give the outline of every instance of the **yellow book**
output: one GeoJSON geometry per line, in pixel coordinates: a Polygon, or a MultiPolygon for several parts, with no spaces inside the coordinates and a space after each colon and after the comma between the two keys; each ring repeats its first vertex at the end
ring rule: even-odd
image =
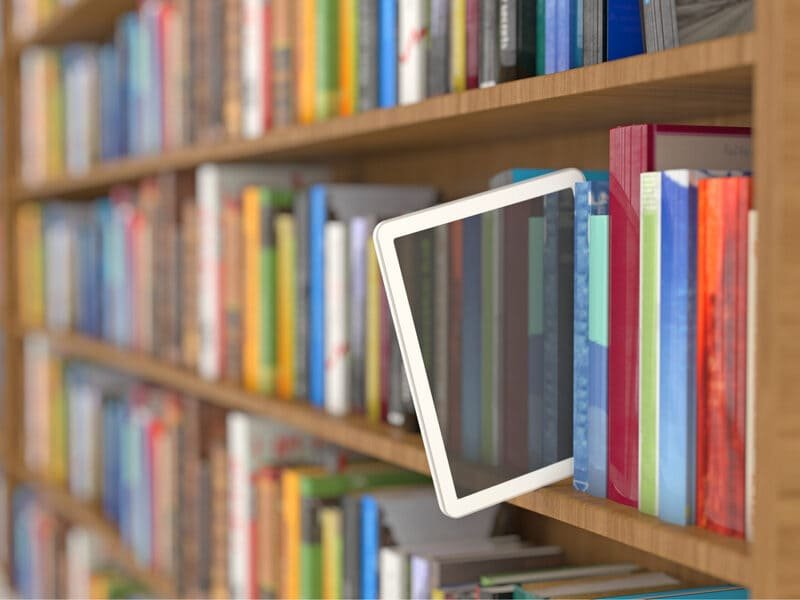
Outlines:
{"type": "Polygon", "coordinates": [[[46,129],[47,175],[51,177],[63,174],[65,161],[64,156],[64,107],[60,60],[58,52],[54,50],[47,50],[46,59],[46,80],[47,118],[46,129]]]}
{"type": "Polygon", "coordinates": [[[339,98],[340,104],[339,111],[342,116],[355,114],[358,95],[358,67],[357,63],[358,51],[357,47],[358,39],[358,5],[357,0],[339,0],[339,72],[340,94],[339,98]]]}
{"type": "Polygon", "coordinates": [[[246,389],[257,391],[259,387],[259,369],[261,358],[260,354],[261,310],[260,306],[261,290],[260,262],[261,244],[261,189],[253,186],[245,188],[242,197],[242,224],[244,271],[244,280],[242,354],[243,383],[246,389]]]}
{"type": "Polygon", "coordinates": [[[375,249],[372,240],[368,240],[367,249],[366,314],[365,367],[365,397],[366,413],[369,420],[375,422],[381,422],[380,348],[381,294],[381,282],[375,249]]]}
{"type": "Polygon", "coordinates": [[[323,600],[338,600],[342,598],[343,552],[342,510],[338,505],[321,508],[319,513],[322,557],[322,594],[323,600]]]}
{"type": "Polygon", "coordinates": [[[44,285],[42,211],[41,205],[34,203],[26,203],[19,208],[17,214],[17,236],[16,241],[18,261],[17,270],[19,314],[20,320],[23,327],[29,328],[41,327],[44,322],[44,285]]]}
{"type": "Polygon", "coordinates": [[[50,379],[51,383],[50,392],[51,409],[50,413],[51,423],[50,431],[51,439],[49,469],[52,480],[59,485],[66,485],[68,477],[68,459],[66,400],[64,392],[63,379],[63,366],[61,360],[56,357],[50,357],[50,379]]]}
{"type": "Polygon", "coordinates": [[[90,580],[90,597],[97,600],[109,598],[110,588],[110,579],[108,575],[104,573],[92,573],[90,580]]]}
{"type": "Polygon", "coordinates": [[[305,124],[315,121],[316,106],[316,27],[315,0],[297,0],[295,49],[296,55],[297,109],[298,122],[305,124]]]}
{"type": "Polygon", "coordinates": [[[276,216],[275,223],[276,247],[276,294],[277,298],[276,313],[276,392],[280,398],[291,399],[294,395],[294,375],[295,335],[296,328],[295,313],[296,302],[295,265],[296,241],[294,216],[289,213],[281,213],[276,216]]]}
{"type": "Polygon", "coordinates": [[[439,588],[436,588],[432,590],[431,596],[432,600],[445,600],[446,596],[443,589],[439,588]]]}
{"type": "Polygon", "coordinates": [[[466,51],[466,0],[452,0],[451,7],[451,33],[450,64],[451,91],[462,91],[466,89],[466,64],[467,60],[466,51]]]}

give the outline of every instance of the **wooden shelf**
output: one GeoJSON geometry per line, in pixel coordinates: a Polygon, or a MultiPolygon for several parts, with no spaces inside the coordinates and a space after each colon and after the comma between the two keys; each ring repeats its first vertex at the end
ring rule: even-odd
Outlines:
{"type": "Polygon", "coordinates": [[[176,591],[170,578],[139,565],[131,549],[122,541],[117,530],[97,509],[78,500],[60,487],[49,482],[44,478],[24,468],[6,461],[6,472],[11,478],[30,487],[47,506],[62,518],[69,522],[83,527],[92,532],[99,540],[106,555],[130,576],[159,596],[165,598],[177,598],[176,591]]]}
{"type": "MultiPolygon", "coordinates": [[[[244,411],[286,423],[336,445],[418,472],[429,473],[424,450],[420,437],[383,424],[374,424],[359,416],[336,418],[314,409],[304,403],[283,401],[254,394],[228,384],[205,381],[188,370],[168,365],[147,355],[119,349],[99,341],[77,335],[49,333],[49,338],[55,350],[68,357],[85,360],[130,374],[228,409],[244,411]]],[[[560,484],[514,499],[511,504],[558,520],[721,579],[747,586],[751,577],[748,546],[745,542],[717,535],[695,527],[676,527],[642,514],[631,508],[576,492],[568,480],[560,484]]]]}
{"type": "MultiPolygon", "coordinates": [[[[552,136],[588,130],[604,130],[620,124],[639,122],[684,122],[713,116],[749,114],[752,104],[752,87],[755,34],[749,33],[550,75],[510,82],[493,87],[432,98],[417,104],[369,112],[310,125],[281,128],[255,140],[234,140],[208,146],[194,146],[151,156],[136,157],[96,166],[84,175],[64,177],[29,186],[17,182],[14,195],[17,202],[50,197],[79,197],[106,192],[112,184],[134,181],[150,174],[194,167],[200,163],[259,159],[276,160],[316,160],[335,161],[378,152],[391,152],[489,140],[503,140],[535,136],[552,136]]],[[[100,4],[86,1],[77,6],[100,4]]]]}
{"type": "Polygon", "coordinates": [[[53,45],[84,41],[95,41],[110,38],[113,34],[116,21],[123,13],[137,9],[137,0],[76,0],[73,4],[57,8],[55,14],[46,22],[42,24],[34,31],[23,39],[15,41],[14,46],[17,53],[32,45],[53,45]]]}

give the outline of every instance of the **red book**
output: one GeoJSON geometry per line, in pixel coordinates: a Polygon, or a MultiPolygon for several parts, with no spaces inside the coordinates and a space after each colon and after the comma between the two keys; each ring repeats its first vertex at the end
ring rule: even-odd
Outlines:
{"type": "Polygon", "coordinates": [[[697,314],[697,518],[699,526],[724,534],[743,537],[745,521],[745,446],[746,394],[745,385],[746,363],[747,216],[750,202],[750,181],[745,176],[702,180],[698,187],[697,314]]]}
{"type": "Polygon", "coordinates": [[[638,408],[639,238],[639,180],[642,172],[682,168],[732,170],[750,170],[750,128],[660,125],[634,125],[612,129],[610,135],[610,247],[608,389],[608,498],[635,507],[638,503],[638,408]]]}
{"type": "Polygon", "coordinates": [[[479,7],[479,0],[467,0],[466,7],[466,46],[467,68],[467,89],[473,89],[479,87],[480,34],[479,7]]]}

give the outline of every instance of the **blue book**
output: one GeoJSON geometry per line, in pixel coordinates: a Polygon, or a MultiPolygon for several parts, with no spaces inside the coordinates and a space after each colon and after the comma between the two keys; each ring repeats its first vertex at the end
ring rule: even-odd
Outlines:
{"type": "Polygon", "coordinates": [[[24,487],[19,487],[13,491],[12,503],[13,541],[13,552],[14,580],[19,592],[25,597],[38,597],[33,587],[33,566],[30,561],[33,556],[33,542],[36,538],[35,532],[31,530],[31,521],[34,499],[33,492],[24,487]]]}
{"type": "Polygon", "coordinates": [[[100,107],[101,117],[100,122],[101,126],[100,137],[100,156],[102,160],[110,160],[121,156],[121,151],[119,146],[120,134],[123,128],[119,126],[120,120],[119,102],[121,82],[119,76],[119,60],[117,51],[114,45],[106,44],[100,47],[98,55],[100,82],[100,107]]]}
{"type": "Polygon", "coordinates": [[[378,561],[380,546],[380,510],[377,502],[371,495],[364,495],[361,500],[361,597],[365,600],[376,600],[379,596],[379,566],[378,561]]]}
{"type": "Polygon", "coordinates": [[[378,48],[379,57],[378,66],[379,70],[378,77],[378,99],[379,107],[384,108],[392,107],[397,104],[398,72],[398,44],[397,40],[398,14],[397,0],[379,0],[378,11],[379,15],[378,48]]]}
{"type": "Polygon", "coordinates": [[[588,491],[588,464],[589,460],[588,441],[589,395],[589,375],[590,371],[588,330],[589,324],[589,219],[590,212],[589,201],[591,183],[577,183],[575,192],[574,229],[574,298],[573,355],[573,453],[574,463],[573,486],[579,491],[584,492],[588,491]]]}
{"type": "Polygon", "coordinates": [[[583,66],[583,55],[584,51],[583,42],[583,28],[584,0],[571,0],[570,9],[570,68],[577,68],[583,66]]]}
{"type": "Polygon", "coordinates": [[[571,11],[573,0],[557,0],[556,11],[556,63],[555,68],[556,72],[567,71],[570,67],[571,56],[572,48],[572,37],[571,32],[572,16],[571,11]]]}
{"type": "Polygon", "coordinates": [[[606,497],[607,465],[607,419],[608,317],[609,221],[608,213],[609,187],[608,182],[591,182],[589,186],[589,208],[590,212],[588,229],[589,255],[588,283],[589,297],[588,332],[589,367],[588,378],[588,428],[587,432],[588,454],[588,493],[598,497],[606,497]]]}
{"type": "Polygon", "coordinates": [[[607,32],[607,60],[613,60],[643,53],[644,49],[641,14],[640,13],[640,0],[607,0],[606,14],[607,18],[606,28],[607,32]]]}
{"type": "Polygon", "coordinates": [[[662,174],[661,274],[659,383],[660,387],[658,414],[658,515],[662,520],[681,525],[694,524],[695,507],[696,401],[695,330],[697,223],[697,173],[684,170],[666,172],[662,174]]]}
{"type": "Polygon", "coordinates": [[[482,220],[480,214],[464,220],[463,231],[463,296],[461,365],[462,389],[461,407],[462,447],[462,455],[468,460],[477,462],[481,461],[482,367],[481,305],[482,295],[481,262],[482,220]]]}
{"type": "Polygon", "coordinates": [[[119,439],[116,435],[118,431],[116,424],[116,403],[112,401],[103,402],[103,430],[105,434],[103,438],[103,492],[102,503],[103,513],[109,521],[119,526],[119,518],[116,494],[117,490],[116,469],[117,456],[119,447],[119,439]]]}
{"type": "Polygon", "coordinates": [[[116,126],[118,138],[117,157],[127,155],[130,151],[130,107],[131,103],[130,72],[131,59],[130,58],[129,35],[127,29],[132,26],[125,23],[130,19],[135,19],[135,15],[129,13],[122,16],[118,22],[114,41],[117,57],[117,75],[119,85],[117,89],[117,102],[118,112],[116,126]]]}
{"type": "Polygon", "coordinates": [[[608,600],[662,600],[684,598],[688,600],[694,598],[698,600],[714,599],[717,600],[746,600],[750,597],[749,592],[746,588],[734,586],[710,586],[677,590],[674,589],[655,592],[646,592],[642,593],[609,597],[608,600]]]}
{"type": "Polygon", "coordinates": [[[163,98],[162,79],[160,75],[162,66],[165,56],[161,41],[162,37],[159,33],[160,26],[158,12],[153,9],[146,11],[146,24],[149,40],[145,45],[147,56],[147,77],[146,86],[148,102],[147,113],[147,121],[149,129],[148,142],[146,150],[150,152],[158,152],[163,146],[162,134],[163,130],[163,98]]]}
{"type": "Polygon", "coordinates": [[[528,458],[529,468],[533,470],[543,466],[542,446],[544,425],[543,420],[543,363],[544,349],[543,330],[543,315],[544,297],[543,290],[545,225],[542,199],[536,199],[533,203],[531,214],[528,220],[528,428],[528,458]]]}
{"type": "Polygon", "coordinates": [[[137,13],[129,13],[120,18],[118,33],[118,47],[120,55],[122,90],[122,113],[120,122],[125,134],[125,146],[126,154],[136,154],[140,152],[142,134],[140,125],[141,105],[141,87],[139,62],[140,58],[140,25],[137,13]]]}
{"type": "Polygon", "coordinates": [[[545,74],[551,74],[557,72],[557,46],[558,27],[557,12],[558,0],[545,0],[545,74]]]}
{"type": "Polygon", "coordinates": [[[324,310],[325,284],[324,228],[327,217],[326,191],[324,185],[314,185],[309,190],[309,210],[308,214],[309,226],[308,236],[309,302],[308,335],[309,333],[308,391],[309,399],[312,405],[320,408],[324,407],[325,371],[325,331],[324,310]]]}

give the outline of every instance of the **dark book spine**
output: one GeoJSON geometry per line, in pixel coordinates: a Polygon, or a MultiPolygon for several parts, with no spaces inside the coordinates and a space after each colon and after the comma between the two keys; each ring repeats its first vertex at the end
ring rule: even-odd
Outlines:
{"type": "Polygon", "coordinates": [[[294,91],[293,70],[294,58],[292,42],[292,37],[294,18],[294,0],[273,0],[271,8],[272,16],[272,101],[272,124],[276,127],[287,126],[294,122],[294,91]]]}
{"type": "Polygon", "coordinates": [[[430,0],[429,41],[427,55],[427,95],[430,97],[447,93],[449,89],[449,0],[430,0]]]}
{"type": "Polygon", "coordinates": [[[211,0],[211,5],[208,42],[207,46],[209,71],[207,84],[209,92],[208,120],[205,134],[211,139],[220,139],[224,128],[224,120],[225,60],[225,0],[211,0]]]}
{"type": "Polygon", "coordinates": [[[295,323],[296,327],[295,344],[295,380],[294,389],[296,397],[303,398],[307,397],[308,355],[307,344],[308,322],[308,297],[309,291],[308,268],[308,196],[304,190],[296,194],[293,208],[296,228],[296,253],[295,257],[296,265],[295,271],[296,293],[295,297],[296,315],[295,323]]]}
{"type": "Polygon", "coordinates": [[[499,73],[499,81],[510,81],[517,78],[517,0],[499,0],[498,17],[499,61],[500,62],[499,73]]]}
{"type": "Polygon", "coordinates": [[[358,32],[358,105],[359,111],[367,111],[376,108],[378,103],[378,13],[377,0],[359,0],[358,17],[359,21],[358,32]]]}
{"type": "Polygon", "coordinates": [[[467,89],[473,89],[479,87],[480,41],[480,0],[467,0],[466,11],[466,39],[467,45],[466,49],[467,63],[467,89]]]}
{"type": "Polygon", "coordinates": [[[533,77],[536,73],[536,20],[537,14],[536,0],[517,0],[516,36],[517,40],[517,78],[533,77]]]}
{"type": "Polygon", "coordinates": [[[481,0],[479,20],[480,44],[480,56],[479,83],[480,87],[490,87],[497,83],[499,76],[499,53],[498,30],[498,0],[481,0]]]}
{"type": "Polygon", "coordinates": [[[361,570],[360,495],[350,495],[344,497],[342,502],[343,516],[343,541],[344,545],[343,558],[343,577],[342,598],[358,598],[362,597],[360,584],[361,570]]]}

